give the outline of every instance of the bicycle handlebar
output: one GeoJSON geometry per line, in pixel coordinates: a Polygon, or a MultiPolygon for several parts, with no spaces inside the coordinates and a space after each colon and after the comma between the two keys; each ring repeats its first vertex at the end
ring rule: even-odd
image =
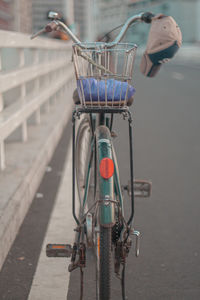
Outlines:
{"type": "Polygon", "coordinates": [[[31,39],[33,39],[39,35],[46,32],[50,32],[58,30],[58,26],[57,21],[53,21],[49,23],[48,23],[45,27],[31,36],[31,39]]]}
{"type": "MultiPolygon", "coordinates": [[[[53,19],[50,23],[46,25],[43,29],[32,35],[31,38],[32,39],[45,32],[50,32],[55,31],[61,29],[70,36],[72,40],[76,43],[78,43],[80,47],[83,47],[82,43],[81,42],[73,33],[68,26],[58,19],[58,14],[51,12],[50,11],[49,15],[51,19],[53,19]]],[[[152,19],[154,16],[153,14],[149,12],[144,12],[146,13],[142,13],[133,16],[128,19],[123,26],[120,32],[113,42],[107,43],[107,48],[111,48],[118,44],[122,39],[126,33],[128,29],[133,23],[140,22],[151,23],[152,19]]],[[[86,48],[85,44],[84,44],[84,48],[86,48]]],[[[92,48],[91,45],[90,48],[92,48]]]]}
{"type": "Polygon", "coordinates": [[[110,47],[114,46],[120,42],[126,33],[129,27],[134,23],[142,21],[146,23],[151,23],[152,19],[154,16],[152,13],[148,12],[144,13],[141,13],[137,15],[135,15],[129,18],[123,26],[120,32],[113,42],[107,44],[107,47],[112,46],[110,47]]]}
{"type": "Polygon", "coordinates": [[[146,12],[142,14],[141,19],[143,21],[146,23],[151,23],[152,22],[152,18],[156,16],[150,12],[146,12]]]}

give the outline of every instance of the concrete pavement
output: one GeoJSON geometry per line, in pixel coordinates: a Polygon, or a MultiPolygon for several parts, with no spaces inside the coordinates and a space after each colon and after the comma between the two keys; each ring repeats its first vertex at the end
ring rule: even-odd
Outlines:
{"type": "Polygon", "coordinates": [[[45,252],[46,244],[51,243],[66,243],[73,244],[74,238],[74,233],[73,228],[75,227],[74,220],[72,216],[72,211],[71,200],[72,196],[71,183],[72,157],[71,146],[71,142],[69,142],[69,149],[66,159],[63,176],[60,185],[48,227],[42,247],[36,271],[34,277],[28,300],[39,300],[44,299],[55,300],[61,300],[66,299],[68,288],[70,274],[68,271],[68,266],[70,262],[70,259],[62,258],[47,258],[45,252]]]}

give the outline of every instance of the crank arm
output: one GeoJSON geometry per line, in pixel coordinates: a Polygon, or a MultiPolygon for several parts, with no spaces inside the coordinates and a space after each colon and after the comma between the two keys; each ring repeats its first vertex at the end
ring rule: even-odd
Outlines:
{"type": "Polygon", "coordinates": [[[79,261],[75,263],[71,263],[68,267],[68,271],[71,272],[76,269],[80,266],[79,261]]]}

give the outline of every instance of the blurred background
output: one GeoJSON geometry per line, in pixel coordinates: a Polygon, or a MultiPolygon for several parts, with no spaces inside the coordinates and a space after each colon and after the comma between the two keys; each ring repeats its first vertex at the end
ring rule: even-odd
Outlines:
{"type": "MultiPolygon", "coordinates": [[[[66,22],[70,25],[72,29],[79,33],[80,39],[90,41],[95,39],[122,23],[126,20],[128,16],[143,11],[161,12],[168,15],[171,15],[175,18],[182,30],[184,43],[198,43],[200,40],[200,21],[199,17],[200,11],[200,1],[198,0],[138,0],[55,0],[0,0],[0,29],[28,33],[35,32],[46,24],[47,20],[47,14],[49,10],[54,10],[60,12],[66,22]]],[[[131,27],[126,38],[130,41],[140,44],[144,44],[147,36],[147,31],[145,25],[131,27]]]]}
{"type": "MultiPolygon", "coordinates": [[[[200,230],[199,214],[200,208],[199,162],[200,144],[199,134],[200,122],[199,80],[200,76],[200,0],[4,0],[0,0],[0,173],[0,268],[4,264],[0,273],[0,300],[66,299],[66,295],[62,298],[57,297],[62,291],[67,295],[67,286],[65,280],[68,274],[62,261],[52,266],[43,259],[46,240],[55,242],[54,237],[60,242],[65,242],[65,237],[71,236],[73,225],[69,225],[64,211],[71,213],[68,206],[59,213],[59,219],[55,213],[56,224],[52,239],[48,232],[45,240],[47,228],[64,172],[66,156],[69,164],[66,169],[69,173],[64,181],[63,200],[68,195],[67,206],[70,202],[71,174],[69,170],[72,159],[67,154],[71,138],[71,112],[72,106],[71,95],[75,87],[73,69],[71,58],[71,44],[49,39],[40,39],[30,40],[30,35],[46,25],[48,12],[52,10],[61,13],[64,21],[79,35],[82,41],[98,40],[113,29],[126,21],[129,16],[145,11],[149,11],[173,16],[181,28],[184,45],[172,61],[164,65],[155,80],[144,77],[139,71],[139,63],[135,65],[134,82],[136,91],[135,104],[130,108],[134,110],[134,148],[136,179],[151,179],[153,183],[153,192],[150,200],[142,199],[136,202],[136,229],[142,232],[141,260],[134,257],[134,251],[130,252],[127,285],[127,297],[139,300],[200,300],[200,238],[197,234],[200,230]],[[63,131],[65,132],[54,161],[50,159],[63,131]],[[23,224],[23,220],[33,199],[33,204],[23,224]],[[55,290],[56,296],[52,296],[52,286],[58,286],[55,290]],[[58,231],[57,220],[62,220],[58,231]],[[32,297],[28,298],[32,284],[32,297]],[[63,129],[68,121],[69,127],[63,129]],[[44,180],[40,187],[43,174],[44,180]],[[36,270],[37,263],[40,267],[36,270]]],[[[121,119],[115,123],[119,137],[115,142],[120,165],[121,183],[125,185],[129,179],[129,165],[123,162],[129,155],[127,124],[121,119]]],[[[138,24],[128,30],[126,41],[142,45],[140,55],[146,43],[149,24],[138,24]]],[[[70,277],[68,296],[69,300],[79,298],[79,271],[70,277]]],[[[93,273],[87,271],[88,279],[85,290],[85,300],[95,299],[90,292],[93,273]]],[[[114,299],[119,299],[120,285],[116,284],[113,291],[114,299]]],[[[112,40],[118,33],[119,28],[108,35],[112,40]]]]}

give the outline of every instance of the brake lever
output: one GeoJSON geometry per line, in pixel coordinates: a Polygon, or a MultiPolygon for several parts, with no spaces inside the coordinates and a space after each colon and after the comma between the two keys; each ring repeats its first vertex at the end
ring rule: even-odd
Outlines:
{"type": "Polygon", "coordinates": [[[59,25],[56,21],[53,21],[48,24],[42,29],[31,36],[30,38],[33,39],[43,33],[48,32],[48,33],[54,31],[56,31],[58,29],[59,25]]]}
{"type": "Polygon", "coordinates": [[[47,31],[46,30],[44,27],[43,29],[42,29],[39,31],[31,35],[30,40],[31,38],[31,40],[35,38],[41,34],[47,31]]]}

